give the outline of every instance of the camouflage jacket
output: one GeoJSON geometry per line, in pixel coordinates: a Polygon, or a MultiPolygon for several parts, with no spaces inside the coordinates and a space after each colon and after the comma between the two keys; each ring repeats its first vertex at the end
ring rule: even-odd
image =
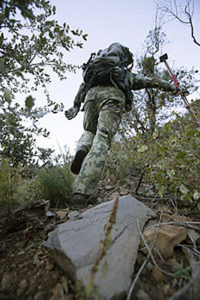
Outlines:
{"type": "MultiPolygon", "coordinates": [[[[130,90],[138,90],[146,88],[154,88],[162,90],[168,92],[176,92],[176,87],[168,82],[159,78],[155,77],[147,77],[140,74],[129,72],[128,74],[127,83],[130,90]]],[[[76,107],[80,108],[81,104],[85,101],[85,97],[83,97],[85,85],[85,83],[82,83],[79,88],[78,92],[74,100],[74,107],[76,107]]],[[[119,97],[121,97],[122,90],[116,88],[117,91],[115,93],[115,97],[117,97],[117,93],[119,93],[119,97]]],[[[109,95],[109,86],[108,88],[107,86],[103,88],[108,90],[108,97],[109,95]]],[[[99,88],[98,85],[97,87],[93,87],[92,89],[99,88]]],[[[87,94],[91,92],[89,90],[87,94]]],[[[88,98],[88,95],[86,95],[86,98],[88,98]]]]}

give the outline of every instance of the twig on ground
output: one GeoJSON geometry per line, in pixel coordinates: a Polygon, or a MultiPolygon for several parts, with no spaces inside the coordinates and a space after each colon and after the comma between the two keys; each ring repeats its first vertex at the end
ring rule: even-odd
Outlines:
{"type": "Polygon", "coordinates": [[[199,252],[197,249],[196,243],[190,232],[187,230],[187,233],[193,245],[193,247],[194,251],[200,254],[200,250],[199,252]]]}
{"type": "Polygon", "coordinates": [[[135,193],[137,196],[138,192],[138,191],[140,187],[144,176],[144,172],[141,172],[140,176],[137,187],[136,186],[135,193]]]}
{"type": "Polygon", "coordinates": [[[189,247],[182,244],[177,244],[177,246],[181,247],[186,250],[189,251],[194,255],[200,258],[200,251],[196,250],[193,250],[189,248],[189,247]]]}
{"type": "Polygon", "coordinates": [[[171,202],[173,207],[177,214],[178,214],[178,211],[177,204],[176,200],[174,200],[170,198],[169,199],[171,202]]]}

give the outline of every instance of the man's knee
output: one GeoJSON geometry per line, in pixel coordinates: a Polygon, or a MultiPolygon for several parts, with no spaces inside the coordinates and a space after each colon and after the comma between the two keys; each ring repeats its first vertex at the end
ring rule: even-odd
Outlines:
{"type": "Polygon", "coordinates": [[[99,127],[95,136],[94,143],[93,141],[93,145],[96,149],[97,148],[104,150],[102,149],[110,149],[111,145],[112,138],[112,134],[107,128],[103,127],[99,127]]]}

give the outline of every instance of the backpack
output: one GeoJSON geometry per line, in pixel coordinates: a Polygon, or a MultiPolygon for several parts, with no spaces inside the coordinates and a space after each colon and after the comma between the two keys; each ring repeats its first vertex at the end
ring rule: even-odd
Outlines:
{"type": "Polygon", "coordinates": [[[130,111],[130,105],[132,101],[132,92],[128,89],[127,80],[127,72],[130,71],[129,64],[132,69],[133,59],[133,55],[127,47],[123,46],[119,43],[113,43],[107,48],[103,50],[99,50],[96,55],[96,53],[92,53],[87,63],[82,65],[83,73],[83,78],[85,85],[85,95],[88,90],[92,87],[99,85],[106,86],[115,86],[121,89],[125,93],[126,97],[126,108],[130,111]]]}

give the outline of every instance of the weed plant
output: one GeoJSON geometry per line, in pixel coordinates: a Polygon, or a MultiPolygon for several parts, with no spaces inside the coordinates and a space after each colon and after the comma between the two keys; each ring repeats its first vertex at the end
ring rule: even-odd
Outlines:
{"type": "Polygon", "coordinates": [[[132,136],[122,135],[120,141],[115,141],[114,143],[104,170],[104,176],[108,178],[114,176],[116,181],[120,181],[127,176],[134,170],[135,166],[139,166],[144,175],[146,182],[153,184],[161,197],[166,193],[172,193],[184,203],[191,203],[195,202],[200,210],[200,188],[199,184],[200,180],[200,128],[194,126],[194,124],[188,116],[182,117],[177,116],[176,120],[166,123],[163,127],[157,128],[153,135],[148,137],[140,135],[132,136]]]}
{"type": "Polygon", "coordinates": [[[72,183],[74,179],[74,178],[68,166],[60,166],[59,165],[46,169],[44,168],[40,170],[39,171],[37,175],[37,184],[40,198],[47,199],[45,200],[50,200],[50,206],[53,207],[59,207],[64,206],[71,201],[72,195],[72,183]]]}

